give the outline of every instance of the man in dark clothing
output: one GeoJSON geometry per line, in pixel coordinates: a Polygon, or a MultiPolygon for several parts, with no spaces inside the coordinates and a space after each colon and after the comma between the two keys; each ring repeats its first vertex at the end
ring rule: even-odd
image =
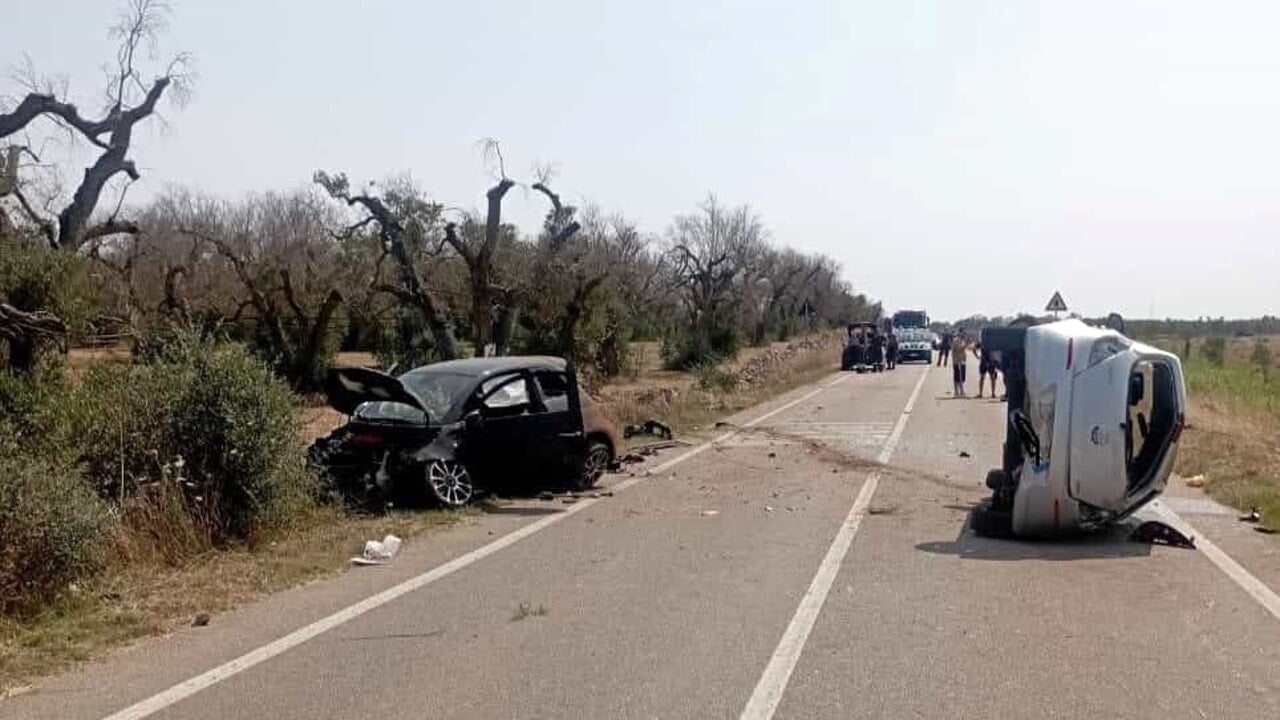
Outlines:
{"type": "Polygon", "coordinates": [[[953,336],[950,331],[944,331],[940,339],[938,346],[939,355],[937,363],[937,367],[947,366],[952,346],[953,336]]]}
{"type": "Polygon", "coordinates": [[[883,368],[884,364],[885,337],[873,328],[872,332],[869,345],[870,350],[868,363],[874,367],[883,368]]]}
{"type": "Polygon", "coordinates": [[[886,367],[891,370],[895,368],[897,359],[898,349],[898,341],[895,333],[890,329],[886,338],[886,367]]]}
{"type": "Polygon", "coordinates": [[[991,388],[991,398],[996,398],[996,382],[998,374],[999,362],[994,353],[979,345],[979,371],[980,381],[978,398],[982,397],[985,382],[989,377],[991,388]]]}

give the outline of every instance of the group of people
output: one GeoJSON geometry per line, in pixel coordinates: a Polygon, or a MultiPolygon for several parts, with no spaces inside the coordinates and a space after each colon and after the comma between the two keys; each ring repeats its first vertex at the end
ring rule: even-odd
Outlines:
{"type": "Polygon", "coordinates": [[[883,366],[890,370],[896,367],[898,352],[898,338],[891,328],[882,333],[874,326],[866,328],[852,324],[848,328],[848,346],[853,348],[855,359],[854,363],[878,366],[883,366]]]}
{"type": "Polygon", "coordinates": [[[971,353],[978,362],[979,368],[979,391],[977,397],[982,398],[986,383],[989,377],[991,398],[996,398],[996,385],[999,369],[999,363],[992,353],[983,348],[981,344],[970,338],[963,327],[953,334],[949,331],[943,333],[937,344],[938,357],[937,366],[944,367],[950,362],[953,372],[953,396],[958,397],[967,397],[966,389],[967,359],[971,353]]]}

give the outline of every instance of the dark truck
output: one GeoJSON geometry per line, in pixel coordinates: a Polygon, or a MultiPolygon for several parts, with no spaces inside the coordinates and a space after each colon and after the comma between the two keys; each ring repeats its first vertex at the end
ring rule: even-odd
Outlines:
{"type": "Polygon", "coordinates": [[[482,489],[524,481],[563,485],[580,490],[593,486],[605,470],[614,466],[619,443],[616,431],[578,387],[575,375],[562,358],[528,356],[454,360],[419,367],[397,376],[366,368],[340,367],[328,371],[325,390],[331,406],[350,417],[349,422],[313,444],[307,456],[312,467],[331,478],[349,498],[362,503],[403,491],[413,496],[425,496],[447,507],[459,507],[471,501],[482,489]]]}

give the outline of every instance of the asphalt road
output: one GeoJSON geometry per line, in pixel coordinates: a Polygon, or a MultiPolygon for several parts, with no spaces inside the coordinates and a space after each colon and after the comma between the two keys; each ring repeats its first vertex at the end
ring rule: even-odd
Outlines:
{"type": "Polygon", "coordinates": [[[1280,718],[1280,618],[1266,606],[1268,587],[1280,587],[1275,540],[1249,533],[1225,511],[1176,487],[1167,503],[1245,569],[1232,577],[1203,552],[1130,544],[1123,530],[1070,542],[1015,542],[978,539],[965,528],[967,506],[982,497],[985,470],[997,465],[1003,406],[991,400],[952,400],[948,372],[907,365],[885,375],[835,376],[734,417],[717,442],[667,454],[604,483],[615,495],[570,504],[524,501],[468,525],[412,542],[390,567],[360,568],[212,619],[211,625],[148,641],[0,703],[2,718],[377,718],[989,718],[1280,718]]]}

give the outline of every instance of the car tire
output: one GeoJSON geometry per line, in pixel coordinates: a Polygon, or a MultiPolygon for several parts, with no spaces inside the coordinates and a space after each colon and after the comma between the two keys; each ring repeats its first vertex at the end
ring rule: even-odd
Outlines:
{"type": "Polygon", "coordinates": [[[986,499],[973,508],[970,513],[969,522],[970,526],[976,534],[982,537],[1003,539],[1012,537],[1012,514],[1010,510],[996,507],[991,499],[986,499]]]}
{"type": "Polygon", "coordinates": [[[462,464],[452,460],[436,459],[427,462],[424,472],[428,493],[441,505],[450,508],[460,508],[469,503],[475,496],[475,488],[470,471],[462,464]]]}
{"type": "Polygon", "coordinates": [[[586,490],[594,487],[600,478],[612,463],[613,459],[613,451],[607,442],[597,439],[592,439],[588,441],[584,456],[582,472],[578,474],[573,483],[576,490],[586,490]]]}

